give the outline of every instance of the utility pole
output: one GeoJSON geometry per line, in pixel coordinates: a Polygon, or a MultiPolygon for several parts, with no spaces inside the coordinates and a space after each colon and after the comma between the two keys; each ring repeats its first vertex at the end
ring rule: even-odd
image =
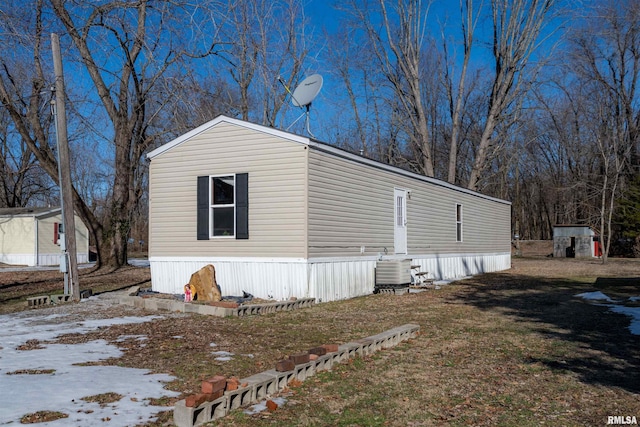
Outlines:
{"type": "Polygon", "coordinates": [[[80,301],[80,292],[78,274],[76,236],[74,217],[74,209],[67,130],[66,120],[64,80],[59,38],[57,34],[51,32],[52,52],[54,65],[55,83],[55,99],[54,110],[56,129],[58,158],[59,184],[61,196],[61,205],[65,248],[64,257],[65,268],[60,269],[65,272],[65,285],[68,281],[73,300],[80,301]]]}

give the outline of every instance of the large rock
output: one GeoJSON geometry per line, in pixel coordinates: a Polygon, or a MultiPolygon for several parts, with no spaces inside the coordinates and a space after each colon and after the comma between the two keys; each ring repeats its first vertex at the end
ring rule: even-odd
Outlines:
{"type": "Polygon", "coordinates": [[[222,297],[220,288],[216,281],[215,273],[215,269],[213,265],[210,264],[205,266],[198,271],[192,274],[188,285],[195,291],[194,295],[192,296],[194,300],[203,301],[221,301],[222,297]]]}

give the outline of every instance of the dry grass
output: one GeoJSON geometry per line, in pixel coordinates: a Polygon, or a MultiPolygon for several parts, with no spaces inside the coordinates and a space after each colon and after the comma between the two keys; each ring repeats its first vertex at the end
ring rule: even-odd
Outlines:
{"type": "MultiPolygon", "coordinates": [[[[5,268],[0,268],[0,314],[4,314],[23,310],[27,307],[26,298],[36,296],[62,294],[64,289],[64,275],[56,270],[41,270],[9,271],[5,268]]],[[[79,271],[81,290],[91,289],[94,294],[122,289],[136,285],[143,286],[150,286],[150,273],[148,268],[140,268],[128,266],[114,271],[104,269],[98,270],[94,268],[80,269],[79,271]]]]}
{"type": "MultiPolygon", "coordinates": [[[[287,403],[274,412],[249,416],[238,410],[211,425],[246,426],[276,425],[281,426],[318,425],[336,426],[525,425],[553,424],[566,426],[605,425],[609,415],[640,416],[640,337],[628,333],[629,318],[574,297],[578,293],[597,289],[616,296],[640,296],[640,260],[612,260],[605,267],[596,261],[514,258],[514,268],[507,272],[484,275],[426,292],[401,296],[377,295],[318,305],[309,309],[243,318],[219,318],[175,313],[152,323],[113,326],[87,335],[70,335],[60,338],[60,343],[104,339],[114,343],[122,335],[147,335],[143,347],[135,337],[116,344],[124,350],[123,357],[103,363],[144,368],[176,376],[168,388],[187,394],[198,392],[200,380],[216,374],[244,377],[273,367],[279,358],[325,343],[341,343],[371,335],[405,323],[417,323],[422,327],[419,337],[394,349],[357,359],[311,378],[287,393],[287,403]],[[212,351],[229,351],[236,355],[228,362],[216,361],[212,351]]],[[[132,309],[117,307],[105,310],[103,316],[139,313],[132,309]]],[[[171,423],[171,412],[166,412],[155,425],[171,423]]],[[[172,399],[154,403],[172,405],[172,399]]]]}

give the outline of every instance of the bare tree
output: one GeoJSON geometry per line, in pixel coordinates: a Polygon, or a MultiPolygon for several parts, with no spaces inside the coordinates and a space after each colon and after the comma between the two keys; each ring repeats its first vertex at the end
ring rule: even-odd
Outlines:
{"type": "Polygon", "coordinates": [[[445,69],[444,78],[449,106],[449,112],[451,119],[451,133],[449,147],[449,154],[447,180],[449,182],[455,184],[457,175],[458,147],[460,143],[460,138],[462,123],[462,110],[465,93],[466,82],[466,78],[474,40],[474,34],[480,15],[478,12],[474,17],[474,11],[473,0],[460,0],[460,10],[463,57],[460,71],[457,81],[456,89],[454,91],[454,66],[449,59],[450,55],[446,40],[443,40],[444,53],[445,57],[445,69]]]}
{"type": "Polygon", "coordinates": [[[424,48],[427,37],[427,19],[430,3],[419,0],[398,0],[393,3],[380,0],[374,5],[367,1],[350,3],[355,20],[365,32],[376,62],[390,87],[395,99],[399,104],[403,120],[396,124],[403,127],[412,147],[417,151],[419,162],[419,171],[428,176],[434,176],[433,147],[430,138],[428,113],[423,101],[423,88],[421,84],[424,48]]]}
{"type": "Polygon", "coordinates": [[[236,84],[238,96],[237,108],[242,119],[249,120],[252,116],[262,123],[272,126],[278,126],[277,117],[287,95],[278,82],[278,77],[283,78],[287,87],[291,87],[298,81],[308,53],[306,46],[305,21],[302,5],[298,0],[244,0],[239,2],[227,1],[227,7],[219,9],[217,18],[221,28],[221,36],[225,41],[225,48],[210,60],[218,68],[227,70],[227,74],[218,72],[216,77],[223,81],[230,80],[236,84]]]}
{"type": "Polygon", "coordinates": [[[636,173],[638,159],[636,155],[640,141],[640,110],[638,106],[638,84],[640,76],[640,6],[635,2],[611,2],[592,9],[592,18],[587,23],[588,32],[581,31],[573,39],[574,50],[572,64],[584,86],[590,90],[589,96],[583,101],[589,103],[592,114],[583,125],[590,130],[600,158],[598,179],[600,187],[597,194],[600,199],[599,218],[600,236],[603,242],[603,262],[606,262],[611,243],[612,233],[612,220],[616,206],[617,195],[629,174],[636,173]]]}
{"type": "Polygon", "coordinates": [[[22,207],[45,200],[50,196],[52,182],[40,168],[34,155],[26,146],[20,135],[16,133],[11,125],[11,119],[4,108],[0,113],[0,207],[22,207]]]}
{"type": "Polygon", "coordinates": [[[48,143],[47,129],[43,126],[40,111],[43,90],[50,79],[50,72],[42,66],[43,16],[55,18],[49,25],[65,28],[74,48],[67,51],[67,63],[76,66],[76,73],[86,73],[92,84],[93,95],[99,102],[110,129],[106,130],[106,137],[112,141],[112,181],[110,185],[109,204],[103,217],[97,216],[74,188],[74,207],[89,228],[97,247],[99,264],[117,267],[127,263],[127,241],[136,204],[144,192],[144,164],[141,160],[144,153],[156,140],[154,127],[173,94],[163,93],[165,73],[177,64],[211,54],[215,47],[215,31],[209,31],[210,37],[202,36],[200,22],[209,4],[204,2],[194,6],[177,2],[156,2],[142,0],[131,3],[117,1],[96,3],[88,1],[70,3],[63,0],[37,0],[32,27],[26,33],[23,28],[18,36],[31,49],[34,65],[31,80],[31,92],[27,96],[16,81],[7,60],[3,57],[4,73],[0,79],[0,96],[22,138],[36,156],[40,166],[57,182],[57,165],[54,154],[48,143]],[[50,5],[52,13],[43,14],[43,10],[50,5]]]}
{"type": "Polygon", "coordinates": [[[492,0],[491,5],[493,28],[493,40],[494,78],[488,102],[483,132],[477,146],[475,158],[468,184],[469,189],[477,190],[481,186],[482,174],[489,165],[494,153],[494,132],[499,125],[506,126],[510,123],[504,115],[515,101],[522,98],[527,86],[523,73],[528,64],[532,54],[539,45],[539,36],[550,10],[554,4],[554,0],[492,0]]]}

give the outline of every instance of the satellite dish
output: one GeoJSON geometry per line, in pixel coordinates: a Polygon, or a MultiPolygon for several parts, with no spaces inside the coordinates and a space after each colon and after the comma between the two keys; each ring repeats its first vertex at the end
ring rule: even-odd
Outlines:
{"type": "Polygon", "coordinates": [[[319,74],[313,74],[302,81],[297,87],[292,94],[292,104],[296,107],[308,107],[317,96],[322,88],[323,82],[323,77],[319,74]]]}
{"type": "Polygon", "coordinates": [[[305,112],[287,127],[287,131],[297,122],[303,117],[305,117],[307,131],[312,137],[316,137],[310,132],[310,106],[314,99],[318,96],[323,84],[323,79],[321,75],[317,74],[313,74],[302,81],[292,93],[286,85],[283,79],[279,75],[277,79],[291,96],[293,106],[298,107],[305,108],[305,112]]]}

